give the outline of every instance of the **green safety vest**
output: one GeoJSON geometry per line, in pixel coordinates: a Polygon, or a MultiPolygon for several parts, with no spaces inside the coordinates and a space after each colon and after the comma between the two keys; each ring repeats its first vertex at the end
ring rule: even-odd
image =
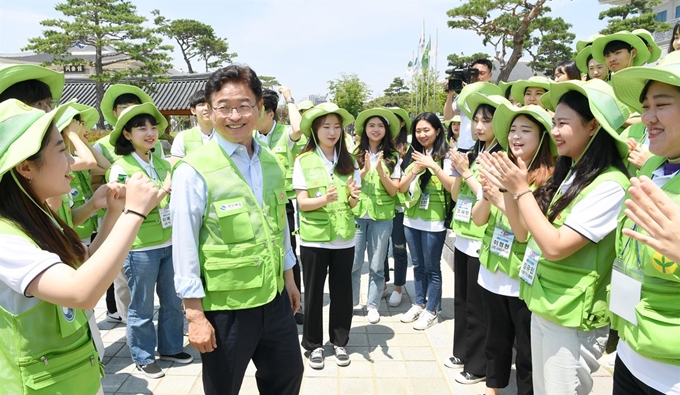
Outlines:
{"type": "Polygon", "coordinates": [[[61,196],[61,204],[59,208],[56,213],[70,228],[73,228],[73,221],[71,209],[71,199],[70,194],[65,194],[61,196]]]}
{"type": "MultiPolygon", "coordinates": [[[[612,232],[598,243],[589,243],[568,257],[558,261],[548,261],[542,254],[539,259],[534,280],[532,286],[520,280],[520,298],[525,300],[529,309],[535,314],[560,325],[586,331],[605,326],[610,322],[607,316],[607,290],[610,284],[612,267],[615,256],[614,245],[616,231],[612,232]]],[[[555,219],[553,226],[558,229],[564,224],[574,206],[604,181],[614,181],[626,189],[630,183],[626,176],[616,168],[612,167],[604,171],[573,200],[555,219]]],[[[560,196],[559,191],[553,198],[553,204],[560,196]]]]}
{"type": "MultiPolygon", "coordinates": [[[[92,198],[93,192],[90,184],[88,171],[72,171],[71,174],[72,180],[70,184],[71,188],[70,197],[73,203],[72,210],[85,204],[88,200],[92,198]]],[[[93,233],[97,231],[98,223],[98,217],[96,213],[74,229],[81,239],[90,238],[93,233]]]]}
{"type": "MultiPolygon", "coordinates": [[[[444,221],[446,218],[446,202],[451,200],[450,193],[446,191],[438,177],[433,173],[426,187],[424,192],[429,194],[429,203],[427,209],[420,209],[420,200],[423,195],[423,191],[421,191],[419,181],[420,177],[427,171],[431,172],[430,168],[417,175],[411,183],[415,183],[415,188],[413,196],[405,195],[405,211],[404,215],[409,218],[414,219],[420,218],[426,221],[444,221]]],[[[410,164],[405,171],[407,175],[411,170],[414,164],[410,164]]]]}
{"type": "Polygon", "coordinates": [[[348,175],[341,175],[334,171],[333,180],[317,153],[309,151],[301,155],[299,160],[307,186],[307,193],[310,198],[320,197],[326,194],[327,189],[334,183],[338,193],[338,200],[327,204],[322,207],[312,211],[299,211],[300,217],[299,233],[302,240],[308,242],[332,242],[339,238],[346,240],[352,239],[356,231],[353,212],[348,203],[348,175]]]}
{"type": "MultiPolygon", "coordinates": [[[[86,315],[83,310],[58,306],[45,301],[39,301],[37,305],[26,311],[19,314],[13,314],[0,306],[0,392],[4,394],[31,395],[46,394],[96,394],[101,385],[100,381],[104,374],[90,333],[86,315]]],[[[0,234],[20,236],[35,244],[27,235],[8,222],[0,219],[0,234]]]]}
{"type": "MultiPolygon", "coordinates": [[[[98,140],[95,144],[99,145],[101,149],[102,155],[112,164],[122,157],[115,153],[115,146],[110,143],[110,139],[108,134],[98,140]]],[[[160,159],[164,158],[164,155],[162,147],[161,141],[159,138],[154,148],[153,156],[160,159]]]]}
{"type": "Polygon", "coordinates": [[[194,150],[202,146],[203,146],[203,134],[200,129],[198,125],[194,127],[189,129],[182,132],[182,136],[185,153],[185,156],[194,150]]]}
{"type": "MultiPolygon", "coordinates": [[[[451,224],[453,230],[457,236],[458,235],[477,241],[481,241],[486,231],[487,225],[479,226],[475,225],[471,215],[470,217],[470,221],[466,223],[462,221],[455,219],[455,214],[451,224]]],[[[461,180],[462,184],[459,194],[459,201],[462,196],[469,196],[472,200],[472,205],[474,205],[476,198],[468,185],[465,181],[461,180]]],[[[475,161],[470,167],[472,175],[477,180],[479,176],[478,167],[478,163],[475,161]]],[[[493,229],[491,229],[492,233],[493,229]]]]}
{"type": "MultiPolygon", "coordinates": [[[[372,220],[393,220],[395,213],[395,198],[388,193],[381,181],[376,168],[371,168],[361,182],[361,192],[359,201],[353,209],[355,217],[362,218],[367,212],[372,220]]],[[[382,166],[385,172],[389,175],[389,170],[383,161],[377,164],[382,166]]]]}
{"type": "Polygon", "coordinates": [[[511,230],[510,224],[506,216],[496,207],[492,205],[489,218],[486,226],[479,255],[480,264],[493,273],[499,270],[514,279],[518,279],[527,243],[521,243],[514,239],[510,252],[509,257],[505,258],[491,252],[490,248],[494,232],[497,224],[501,224],[504,229],[511,230]]]}
{"type": "MultiPolygon", "coordinates": [[[[167,208],[169,204],[169,195],[167,195],[161,200],[160,204],[151,211],[141,225],[130,250],[134,250],[142,248],[157,246],[170,240],[172,233],[172,227],[163,228],[159,208],[167,208]]],[[[122,157],[113,163],[122,167],[128,177],[140,172],[146,174],[136,159],[130,154],[122,157]]],[[[169,162],[164,159],[153,157],[153,163],[158,179],[157,186],[161,186],[166,177],[170,176],[171,168],[169,162]]],[[[106,179],[110,182],[115,180],[109,180],[110,170],[107,170],[106,179]]]]}
{"type": "MultiPolygon", "coordinates": [[[[622,210],[616,235],[616,256],[620,257],[625,245],[629,244],[623,253],[623,262],[627,268],[637,268],[638,258],[644,272],[641,293],[641,300],[635,307],[638,324],[637,326],[612,313],[611,316],[612,328],[619,331],[619,335],[631,348],[644,357],[664,363],[680,366],[680,271],[677,263],[669,260],[647,245],[631,240],[621,232],[624,228],[632,229],[635,223],[628,218],[622,210]]],[[[676,175],[661,188],[676,204],[680,204],[680,175],[676,175]]],[[[640,170],[640,174],[651,178],[653,172],[667,160],[662,157],[652,156],[640,170]]],[[[647,233],[641,229],[637,231],[647,233]]]]}
{"type": "Polygon", "coordinates": [[[207,184],[207,203],[202,225],[199,231],[199,258],[202,279],[206,295],[202,300],[203,309],[207,311],[226,310],[237,310],[262,306],[270,301],[283,290],[284,231],[287,221],[285,206],[288,201],[283,180],[284,172],[277,159],[268,149],[263,148],[259,155],[263,178],[263,208],[259,205],[249,186],[230,157],[216,144],[207,144],[203,149],[194,151],[181,160],[196,170],[207,184]]]}
{"type": "MultiPolygon", "coordinates": [[[[268,143],[266,145],[274,154],[285,171],[285,186],[288,198],[291,199],[295,199],[296,195],[292,187],[294,157],[293,153],[288,144],[290,130],[291,126],[276,122],[277,123],[274,130],[270,132],[268,143]]],[[[257,131],[254,130],[253,134],[256,139],[257,131]]]]}

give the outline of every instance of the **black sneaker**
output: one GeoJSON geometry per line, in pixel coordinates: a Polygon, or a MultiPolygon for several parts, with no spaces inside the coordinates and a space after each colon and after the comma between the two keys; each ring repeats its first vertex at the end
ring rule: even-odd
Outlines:
{"type": "Polygon", "coordinates": [[[144,373],[144,375],[150,378],[155,379],[164,377],[164,373],[160,367],[156,362],[146,365],[136,365],[136,369],[144,373]]]}
{"type": "Polygon", "coordinates": [[[339,366],[345,366],[349,365],[351,361],[348,354],[347,353],[346,349],[343,347],[334,346],[334,351],[336,360],[336,364],[339,366]]]}
{"type": "Polygon", "coordinates": [[[462,384],[474,384],[483,381],[485,381],[486,377],[484,376],[476,376],[470,373],[463,371],[459,374],[459,375],[455,377],[455,381],[462,384]]]}
{"type": "Polygon", "coordinates": [[[171,361],[183,364],[188,364],[192,362],[193,360],[193,356],[185,352],[181,352],[173,355],[160,355],[159,359],[164,360],[171,361]]]}
{"type": "Polygon", "coordinates": [[[300,312],[299,312],[294,315],[294,318],[297,325],[303,325],[304,321],[304,314],[300,312]]]}
{"type": "Polygon", "coordinates": [[[444,364],[447,368],[455,369],[464,367],[464,363],[461,359],[454,356],[447,358],[444,364]]]}
{"type": "Polygon", "coordinates": [[[309,353],[308,360],[308,364],[311,368],[316,369],[323,369],[324,367],[324,363],[323,348],[317,348],[309,353]]]}

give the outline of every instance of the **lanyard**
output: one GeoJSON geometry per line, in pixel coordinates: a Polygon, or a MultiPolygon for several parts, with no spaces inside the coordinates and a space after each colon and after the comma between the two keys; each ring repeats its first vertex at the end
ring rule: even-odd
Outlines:
{"type": "MultiPolygon", "coordinates": [[[[640,256],[640,251],[639,242],[635,239],[636,254],[637,266],[638,270],[642,270],[642,266],[640,256]]],[[[620,255],[620,259],[623,260],[624,255],[628,248],[632,238],[628,237],[628,239],[625,244],[622,250],[620,255]]],[[[637,231],[638,227],[636,223],[631,229],[633,231],[637,231]]]]}

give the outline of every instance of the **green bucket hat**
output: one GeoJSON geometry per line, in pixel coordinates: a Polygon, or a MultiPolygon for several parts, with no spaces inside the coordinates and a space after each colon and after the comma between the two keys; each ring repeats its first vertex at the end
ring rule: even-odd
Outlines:
{"type": "Polygon", "coordinates": [[[109,140],[110,144],[115,145],[117,140],[122,133],[124,126],[134,117],[141,114],[148,114],[154,117],[157,123],[157,127],[160,133],[166,129],[168,125],[167,121],[165,118],[152,103],[142,103],[144,104],[130,106],[123,111],[117,121],[114,129],[109,136],[109,140]]]}
{"type": "Polygon", "coordinates": [[[48,113],[31,107],[16,99],[10,99],[0,103],[0,177],[19,164],[39,151],[43,138],[52,122],[62,116],[63,112],[69,107],[71,103],[59,106],[48,113]]]}
{"type": "Polygon", "coordinates": [[[512,105],[509,101],[502,96],[497,94],[493,95],[486,95],[482,93],[478,92],[472,92],[466,99],[466,103],[470,111],[471,115],[469,118],[472,120],[477,109],[480,105],[485,104],[489,105],[497,109],[499,105],[505,103],[505,104],[512,105]]]}
{"type": "MultiPolygon", "coordinates": [[[[621,139],[617,130],[621,127],[628,118],[630,113],[628,107],[617,99],[611,86],[607,83],[598,79],[594,79],[586,82],[575,80],[551,83],[549,99],[551,106],[546,108],[555,109],[561,97],[569,91],[575,90],[581,93],[588,98],[589,108],[601,126],[615,141],[619,153],[622,159],[628,158],[628,146],[625,141],[621,139]]],[[[647,70],[654,70],[649,68],[644,68],[647,70]]]]}
{"type": "Polygon", "coordinates": [[[586,40],[581,40],[577,41],[576,48],[577,52],[581,51],[585,48],[591,45],[597,39],[605,36],[601,34],[593,34],[586,40]]]}
{"type": "Polygon", "coordinates": [[[403,109],[399,107],[384,107],[386,108],[392,112],[400,119],[405,123],[405,126],[408,131],[410,131],[411,125],[411,120],[409,114],[403,109]]]}
{"type": "Polygon", "coordinates": [[[634,29],[631,33],[636,35],[646,42],[648,47],[651,47],[650,53],[650,57],[646,63],[652,63],[657,61],[660,57],[662,52],[660,47],[656,43],[652,35],[648,30],[644,29],[634,29]]]}
{"type": "Polygon", "coordinates": [[[315,119],[322,116],[333,113],[338,115],[341,119],[343,128],[355,121],[354,117],[344,109],[340,108],[334,103],[326,102],[328,103],[322,103],[305,112],[302,116],[300,124],[300,128],[303,134],[309,139],[312,134],[312,124],[315,119]]]}
{"type": "Polygon", "coordinates": [[[124,94],[133,94],[139,98],[142,104],[147,103],[154,103],[153,99],[145,92],[140,88],[135,86],[123,84],[113,84],[105,92],[100,105],[105,121],[110,125],[116,125],[117,119],[112,111],[116,98],[124,94]]]}
{"type": "Polygon", "coordinates": [[[451,123],[460,123],[461,121],[460,115],[453,115],[455,116],[451,119],[447,120],[443,122],[444,127],[448,129],[451,123]]]}
{"type": "Polygon", "coordinates": [[[398,118],[393,112],[386,108],[382,108],[374,108],[362,111],[358,115],[355,122],[355,131],[358,136],[362,135],[364,131],[364,125],[366,121],[372,117],[377,116],[384,118],[387,122],[391,137],[394,138],[399,134],[400,128],[400,123],[398,118]]]}
{"type": "Polygon", "coordinates": [[[657,81],[674,86],[680,86],[680,51],[674,51],[664,57],[660,63],[654,67],[631,67],[614,74],[612,78],[612,84],[614,92],[619,99],[633,110],[639,113],[643,112],[642,105],[640,102],[640,95],[648,81],[657,81]]]}
{"type": "Polygon", "coordinates": [[[650,53],[647,47],[641,39],[636,35],[627,31],[621,31],[613,34],[598,38],[592,43],[592,57],[600,63],[606,64],[606,58],[605,60],[604,50],[607,44],[613,41],[622,41],[627,43],[636,50],[637,54],[633,60],[633,66],[640,66],[646,63],[650,57],[650,53]]]}
{"type": "Polygon", "coordinates": [[[477,92],[481,93],[485,95],[498,95],[503,96],[503,92],[499,86],[486,82],[474,82],[476,83],[469,84],[464,87],[463,88],[458,96],[457,101],[457,105],[458,109],[464,113],[468,118],[468,119],[472,119],[474,112],[470,110],[467,106],[467,99],[470,94],[477,92]]]}
{"type": "Polygon", "coordinates": [[[53,102],[59,102],[65,85],[65,78],[63,74],[41,66],[25,64],[19,65],[11,65],[0,67],[0,93],[4,92],[6,89],[19,82],[35,79],[44,83],[49,87],[53,102]]]}
{"type": "MultiPolygon", "coordinates": [[[[552,118],[548,112],[539,106],[535,105],[528,105],[520,108],[503,103],[498,106],[493,119],[493,125],[494,133],[499,144],[507,151],[509,146],[508,139],[512,123],[517,116],[522,115],[528,115],[545,127],[544,133],[550,135],[552,127],[552,118]]],[[[550,137],[550,151],[553,156],[557,156],[557,148],[554,140],[550,137]]]]}
{"type": "Polygon", "coordinates": [[[518,81],[513,81],[509,82],[499,81],[498,84],[498,86],[501,90],[501,94],[502,96],[506,96],[507,91],[512,88],[512,86],[518,81]]]}
{"type": "Polygon", "coordinates": [[[99,112],[93,107],[77,103],[72,103],[70,107],[66,109],[60,118],[56,122],[57,129],[61,132],[69,125],[74,117],[79,114],[87,129],[89,130],[96,124],[99,119],[99,112]]]}
{"type": "Polygon", "coordinates": [[[588,46],[583,49],[579,51],[575,59],[577,66],[581,73],[588,74],[588,61],[587,63],[588,58],[592,53],[592,46],[588,46]]]}
{"type": "Polygon", "coordinates": [[[308,110],[314,107],[314,105],[312,101],[310,100],[303,100],[298,103],[296,107],[297,107],[299,111],[308,110]]]}
{"type": "Polygon", "coordinates": [[[512,97],[519,103],[524,106],[524,95],[526,88],[531,87],[536,87],[543,88],[547,92],[549,91],[551,80],[545,77],[541,76],[533,76],[526,80],[521,80],[517,81],[512,85],[511,92],[512,97]]]}

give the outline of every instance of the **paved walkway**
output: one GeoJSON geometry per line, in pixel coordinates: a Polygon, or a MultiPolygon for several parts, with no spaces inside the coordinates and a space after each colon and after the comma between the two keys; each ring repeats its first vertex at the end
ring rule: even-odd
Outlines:
{"type": "MultiPolygon", "coordinates": [[[[308,367],[304,358],[305,369],[301,393],[314,395],[335,394],[351,395],[356,394],[438,394],[484,394],[485,384],[462,385],[455,382],[454,378],[460,371],[446,368],[441,362],[451,354],[453,329],[453,273],[450,265],[442,260],[443,288],[443,309],[439,323],[425,331],[415,331],[410,324],[401,323],[399,318],[411,305],[410,295],[414,294],[411,267],[408,271],[406,290],[401,307],[391,308],[383,301],[380,307],[381,321],[374,325],[368,323],[365,316],[365,309],[355,312],[348,348],[353,363],[346,367],[338,367],[335,363],[331,344],[327,343],[325,347],[325,369],[317,371],[308,367]]],[[[105,322],[105,303],[102,298],[95,311],[106,347],[105,364],[106,377],[102,380],[105,394],[155,394],[159,395],[178,394],[202,394],[201,367],[199,354],[189,346],[185,350],[195,356],[195,361],[188,365],[159,361],[166,374],[164,378],[155,380],[147,378],[135,369],[125,342],[125,325],[105,322]]],[[[611,374],[602,367],[595,375],[595,387],[592,393],[597,395],[612,394],[611,374]]],[[[248,395],[258,393],[254,376],[255,368],[250,364],[240,393],[248,395]]],[[[367,269],[366,264],[362,281],[362,303],[366,302],[367,286],[367,269]]],[[[516,394],[513,370],[510,386],[500,391],[501,395],[516,394]]],[[[328,293],[324,309],[325,325],[328,317],[328,293]]]]}

